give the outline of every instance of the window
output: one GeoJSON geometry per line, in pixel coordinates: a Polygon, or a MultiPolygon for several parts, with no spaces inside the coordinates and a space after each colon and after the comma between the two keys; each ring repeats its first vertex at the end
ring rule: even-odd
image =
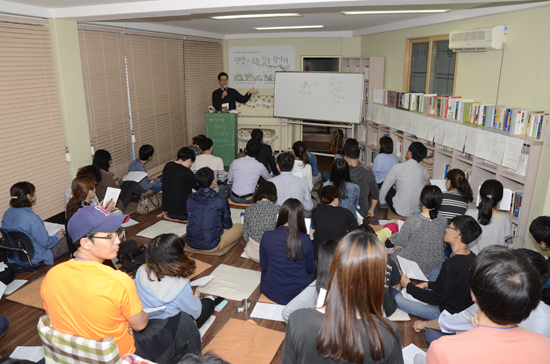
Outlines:
{"type": "Polygon", "coordinates": [[[441,35],[432,37],[407,39],[403,89],[408,92],[434,94],[446,96],[450,96],[454,94],[455,81],[456,79],[457,54],[448,48],[449,42],[449,35],[441,35]]]}
{"type": "Polygon", "coordinates": [[[0,95],[0,153],[2,160],[0,167],[2,178],[0,182],[0,198],[1,214],[8,207],[10,198],[9,191],[12,185],[21,181],[30,182],[36,186],[37,202],[33,209],[42,219],[50,218],[64,209],[62,196],[69,183],[68,167],[65,158],[65,149],[54,65],[50,40],[49,21],[40,19],[3,17],[0,21],[0,95]]]}

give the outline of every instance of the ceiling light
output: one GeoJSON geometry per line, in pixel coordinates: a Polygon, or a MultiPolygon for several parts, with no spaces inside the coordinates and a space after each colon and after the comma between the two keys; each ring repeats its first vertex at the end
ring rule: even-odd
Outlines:
{"type": "Polygon", "coordinates": [[[300,17],[303,15],[296,13],[275,13],[273,14],[253,14],[235,15],[219,16],[215,16],[211,17],[212,19],[221,20],[241,19],[258,18],[264,18],[287,17],[300,17]]]}
{"type": "Polygon", "coordinates": [[[448,12],[452,9],[434,9],[430,10],[391,10],[369,11],[351,11],[341,12],[341,14],[346,15],[366,15],[389,14],[403,14],[426,13],[443,13],[448,12]]]}
{"type": "Polygon", "coordinates": [[[258,30],[285,30],[289,29],[293,30],[298,29],[315,29],[324,28],[324,25],[308,25],[306,26],[290,26],[270,27],[257,27],[253,29],[258,30]]]}

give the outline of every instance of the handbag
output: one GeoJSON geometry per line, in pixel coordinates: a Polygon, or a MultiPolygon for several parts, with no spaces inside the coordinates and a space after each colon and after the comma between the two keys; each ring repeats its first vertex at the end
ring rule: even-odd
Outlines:
{"type": "Polygon", "coordinates": [[[117,255],[118,260],[122,263],[123,270],[127,272],[131,272],[136,270],[142,265],[146,263],[146,252],[147,246],[143,244],[138,247],[136,241],[129,239],[122,243],[119,251],[117,255]]]}
{"type": "Polygon", "coordinates": [[[158,193],[151,190],[149,190],[142,194],[138,203],[137,210],[137,214],[147,214],[153,211],[162,206],[162,200],[158,193]]]}

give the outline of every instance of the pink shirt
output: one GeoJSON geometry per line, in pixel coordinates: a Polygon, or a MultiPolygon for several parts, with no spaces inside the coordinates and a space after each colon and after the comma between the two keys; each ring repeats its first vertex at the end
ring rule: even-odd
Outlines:
{"type": "Polygon", "coordinates": [[[550,340],[543,335],[530,332],[520,327],[509,329],[496,329],[480,326],[461,334],[443,337],[431,343],[427,356],[427,364],[438,364],[488,363],[509,364],[526,363],[533,364],[546,364],[550,362],[550,340]]]}

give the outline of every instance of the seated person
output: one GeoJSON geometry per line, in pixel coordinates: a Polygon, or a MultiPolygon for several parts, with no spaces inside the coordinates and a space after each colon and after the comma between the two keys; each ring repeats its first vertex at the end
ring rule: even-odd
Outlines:
{"type": "Polygon", "coordinates": [[[339,240],[344,237],[347,233],[357,228],[357,221],[355,216],[348,210],[339,206],[339,200],[337,196],[337,189],[333,186],[324,186],[321,190],[320,196],[323,205],[313,210],[311,222],[315,230],[313,243],[315,260],[317,257],[318,250],[321,244],[328,240],[339,240]]]}
{"type": "Polygon", "coordinates": [[[227,174],[224,168],[224,163],[222,158],[212,155],[213,151],[213,143],[212,139],[208,138],[204,138],[199,142],[199,146],[201,150],[201,154],[197,156],[193,163],[190,170],[194,173],[198,170],[204,167],[208,167],[213,170],[215,178],[215,185],[214,190],[219,193],[225,193],[225,185],[227,178],[227,174]],[[220,185],[224,186],[220,192],[220,185]]]}
{"type": "Polygon", "coordinates": [[[351,182],[350,172],[350,168],[347,162],[343,158],[335,159],[332,164],[330,176],[330,180],[325,182],[324,186],[328,186],[331,185],[335,187],[338,192],[339,206],[348,209],[356,217],[356,213],[361,191],[358,185],[351,182]]]}
{"type": "Polygon", "coordinates": [[[94,340],[114,337],[121,357],[126,354],[134,354],[157,363],[166,363],[176,361],[187,352],[198,353],[201,349],[200,334],[192,318],[186,314],[180,314],[164,320],[149,320],[148,314],[143,311],[133,280],[125,273],[103,264],[103,260],[110,260],[115,258],[121,244],[119,226],[130,218],[126,215],[114,215],[99,206],[87,206],[75,213],[68,224],[68,232],[77,248],[75,258],[55,266],[49,270],[41,285],[41,294],[46,312],[49,316],[53,328],[61,332],[94,340]]]}
{"type": "MultiPolygon", "coordinates": [[[[42,220],[32,209],[32,205],[36,202],[35,186],[31,183],[27,182],[18,182],[11,187],[10,192],[10,207],[4,214],[2,220],[2,229],[6,231],[19,231],[25,233],[29,238],[34,249],[34,255],[30,261],[34,265],[43,261],[45,265],[53,265],[55,260],[68,252],[68,247],[65,238],[64,230],[60,230],[55,234],[50,237],[42,220]]],[[[9,263],[20,265],[28,265],[28,261],[20,261],[15,254],[12,258],[7,258],[9,263]]]]}
{"type": "Polygon", "coordinates": [[[497,245],[506,246],[506,236],[510,235],[511,227],[510,215],[499,210],[499,204],[503,197],[504,187],[500,181],[494,179],[490,179],[483,182],[479,190],[480,201],[476,209],[468,209],[465,214],[471,216],[478,221],[483,231],[477,240],[471,243],[469,247],[477,256],[481,250],[490,245],[497,245]]]}
{"type": "Polygon", "coordinates": [[[271,177],[265,166],[255,159],[260,151],[261,147],[260,143],[254,139],[250,139],[247,143],[245,151],[246,156],[233,161],[230,166],[228,176],[228,186],[229,196],[234,203],[241,203],[250,204],[254,203],[253,196],[260,178],[268,181],[271,177]]]}
{"type": "MultiPolygon", "coordinates": [[[[103,175],[100,171],[98,167],[93,165],[87,165],[89,166],[84,166],[79,169],[76,174],[75,178],[82,177],[88,177],[93,179],[95,186],[101,183],[103,179],[103,175]]],[[[64,207],[66,211],[69,200],[73,197],[72,188],[72,184],[65,190],[64,197],[64,207]]],[[[94,195],[89,204],[93,206],[97,206],[100,204],[99,201],[98,196],[94,195]]]]}
{"type": "Polygon", "coordinates": [[[175,234],[163,234],[151,240],[147,247],[146,258],[146,264],[137,269],[135,281],[139,297],[145,309],[165,306],[164,310],[154,311],[149,314],[150,319],[163,319],[174,316],[180,312],[184,312],[193,317],[199,329],[211,315],[214,310],[214,300],[207,298],[200,299],[200,293],[198,289],[193,293],[188,277],[194,273],[196,266],[195,260],[187,257],[184,251],[184,241],[175,234]]]}
{"type": "Polygon", "coordinates": [[[447,191],[443,193],[442,203],[439,212],[443,217],[447,218],[449,222],[455,216],[465,214],[468,208],[468,203],[473,202],[473,193],[464,172],[460,169],[451,169],[447,174],[445,184],[447,191]]]}
{"type": "Polygon", "coordinates": [[[317,206],[317,202],[311,198],[310,188],[304,179],[292,175],[292,169],[294,165],[294,156],[289,153],[281,153],[277,158],[277,167],[281,175],[271,178],[271,182],[277,187],[277,204],[282,205],[288,198],[294,198],[300,201],[305,211],[305,217],[307,218],[311,217],[311,211],[317,206]]]}
{"type": "Polygon", "coordinates": [[[450,258],[443,263],[441,270],[435,281],[423,282],[415,286],[404,273],[401,278],[401,286],[406,289],[406,293],[421,302],[415,302],[405,298],[401,292],[395,295],[396,300],[399,308],[408,313],[430,321],[437,318],[444,309],[453,314],[460,312],[473,304],[468,283],[468,273],[476,255],[467,248],[468,244],[476,239],[481,233],[481,226],[470,216],[461,215],[453,218],[446,231],[444,241],[451,245],[452,253],[450,258]]]}
{"type": "Polygon", "coordinates": [[[427,149],[421,142],[412,142],[406,154],[406,162],[394,165],[388,173],[380,190],[380,204],[388,204],[391,210],[395,213],[401,216],[408,217],[420,210],[419,200],[422,189],[428,182],[429,176],[427,169],[420,164],[427,155],[427,149]],[[392,188],[395,183],[396,187],[392,188]]]}
{"type": "Polygon", "coordinates": [[[178,152],[176,161],[169,162],[164,166],[163,173],[163,188],[162,201],[163,209],[167,216],[172,219],[183,220],[187,220],[187,199],[193,193],[193,189],[198,190],[199,188],[195,181],[195,176],[190,168],[195,160],[195,155],[193,151],[187,147],[183,147],[178,152]]]}
{"type": "Polygon", "coordinates": [[[192,150],[195,154],[195,156],[198,156],[202,154],[202,152],[199,146],[200,141],[206,138],[207,137],[203,134],[200,134],[192,138],[192,143],[188,148],[192,150]]]}
{"type": "MultiPolygon", "coordinates": [[[[99,200],[103,200],[106,194],[107,188],[121,188],[121,181],[117,178],[115,179],[114,173],[109,171],[112,161],[111,155],[108,151],[103,149],[100,149],[95,152],[92,165],[98,169],[101,173],[101,179],[96,185],[96,198],[99,200]]],[[[116,207],[120,210],[124,210],[124,206],[120,197],[117,202],[116,207]]]]}
{"type": "Polygon", "coordinates": [[[473,263],[469,272],[469,284],[472,296],[478,307],[478,326],[462,334],[442,337],[431,344],[427,354],[427,363],[529,363],[538,364],[547,363],[550,356],[550,340],[543,335],[530,332],[517,325],[530,316],[531,312],[539,305],[541,294],[541,283],[539,274],[527,258],[520,253],[502,246],[491,245],[483,249],[473,263]]]}
{"type": "MultiPolygon", "coordinates": [[[[474,328],[473,323],[477,321],[478,317],[477,311],[479,307],[475,303],[462,312],[455,314],[451,314],[446,311],[442,312],[438,319],[429,321],[415,321],[414,326],[415,331],[426,330],[425,336],[428,343],[438,339],[444,335],[467,331],[474,328]]],[[[550,322],[550,309],[549,302],[541,301],[535,310],[532,311],[528,318],[517,325],[529,331],[542,334],[550,339],[550,325],[547,324],[550,322]]],[[[531,250],[522,248],[516,250],[528,258],[540,275],[542,288],[543,299],[545,291],[550,289],[544,287],[550,277],[550,268],[541,254],[531,250]]]]}
{"type": "MultiPolygon", "coordinates": [[[[348,148],[352,147],[356,147],[359,148],[359,144],[356,139],[351,138],[347,138],[342,148],[342,154],[335,154],[334,157],[333,161],[335,161],[339,159],[344,159],[345,157],[345,152],[348,148]]],[[[331,172],[326,171],[321,173],[322,177],[322,181],[325,182],[329,180],[330,178],[331,172]]]]}
{"type": "MultiPolygon", "coordinates": [[[[147,172],[144,165],[153,159],[154,147],[146,144],[141,146],[139,150],[139,158],[137,158],[131,162],[128,168],[129,172],[135,171],[142,172],[147,172]]],[[[155,192],[162,192],[162,178],[150,178],[149,176],[145,176],[138,184],[145,190],[151,190],[155,192]]]]}
{"type": "MultiPolygon", "coordinates": [[[[529,231],[535,240],[539,248],[544,252],[550,251],[550,216],[540,216],[533,220],[529,228],[529,231]]],[[[548,260],[548,264],[550,265],[550,260],[548,260]]]]}
{"type": "Polygon", "coordinates": [[[243,230],[243,225],[239,223],[233,224],[230,211],[228,200],[225,196],[220,195],[213,190],[214,184],[214,173],[209,167],[204,167],[197,171],[195,175],[195,180],[200,190],[190,195],[187,201],[187,213],[188,221],[186,243],[191,249],[210,252],[218,251],[238,240],[242,236],[243,230]]]}
{"type": "Polygon", "coordinates": [[[422,213],[408,217],[400,231],[389,238],[392,244],[396,246],[392,258],[399,264],[398,256],[416,262],[426,277],[430,275],[435,268],[439,270],[445,259],[443,244],[443,240],[445,235],[447,224],[447,219],[438,215],[438,209],[441,204],[442,198],[442,193],[439,187],[430,185],[426,185],[422,190],[420,199],[422,208],[422,213]]]}
{"type": "Polygon", "coordinates": [[[307,150],[305,144],[301,141],[297,141],[292,146],[294,158],[295,158],[294,165],[292,171],[293,175],[297,176],[304,179],[308,184],[310,192],[313,188],[312,168],[309,162],[309,158],[306,152],[307,150]]]}
{"type": "Polygon", "coordinates": [[[261,276],[260,291],[266,295],[269,299],[279,304],[285,305],[300,293],[313,281],[315,266],[313,247],[305,226],[304,212],[302,204],[298,200],[290,198],[284,202],[281,207],[275,230],[265,232],[260,243],[260,256],[261,276]]]}
{"type": "Polygon", "coordinates": [[[274,176],[278,175],[279,173],[277,169],[275,160],[273,155],[273,151],[270,145],[262,143],[263,137],[263,133],[261,129],[254,129],[251,133],[251,139],[255,139],[261,143],[261,149],[257,156],[256,155],[256,160],[263,164],[274,176]]]}
{"type": "MultiPolygon", "coordinates": [[[[71,185],[72,193],[72,197],[68,202],[66,208],[66,221],[68,222],[73,215],[81,208],[87,206],[91,206],[94,199],[96,197],[94,180],[89,177],[78,177],[73,180],[71,185]]],[[[116,207],[113,201],[108,201],[107,206],[103,206],[104,201],[100,201],[99,206],[105,207],[111,213],[116,207]]]]}
{"type": "Polygon", "coordinates": [[[322,243],[318,250],[318,257],[316,269],[316,279],[299,294],[286,305],[282,313],[283,320],[288,323],[288,318],[292,312],[302,308],[312,308],[324,306],[324,301],[318,304],[318,300],[321,289],[327,290],[328,281],[328,276],[332,262],[334,253],[338,245],[339,241],[335,240],[329,240],[323,243],[322,243]]]}
{"type": "Polygon", "coordinates": [[[362,217],[374,216],[374,210],[378,202],[379,196],[379,192],[375,177],[372,171],[360,165],[360,153],[359,146],[351,146],[344,150],[345,156],[345,160],[349,166],[350,176],[351,182],[359,186],[360,190],[360,195],[357,210],[362,217]],[[372,194],[372,203],[369,207],[369,194],[372,194]]]}
{"type": "Polygon", "coordinates": [[[280,206],[275,203],[277,200],[277,191],[275,185],[269,181],[265,181],[260,183],[254,197],[255,204],[246,208],[244,216],[243,238],[247,244],[244,250],[246,254],[249,258],[258,262],[260,258],[259,253],[259,244],[265,232],[274,230],[279,212],[280,206]]]}
{"type": "Polygon", "coordinates": [[[354,231],[342,239],[335,251],[328,279],[328,288],[326,304],[322,307],[301,309],[292,313],[288,320],[283,349],[283,363],[361,363],[396,364],[403,363],[403,356],[401,344],[395,324],[383,317],[382,306],[386,260],[387,256],[383,246],[374,235],[359,231],[354,231]]]}

